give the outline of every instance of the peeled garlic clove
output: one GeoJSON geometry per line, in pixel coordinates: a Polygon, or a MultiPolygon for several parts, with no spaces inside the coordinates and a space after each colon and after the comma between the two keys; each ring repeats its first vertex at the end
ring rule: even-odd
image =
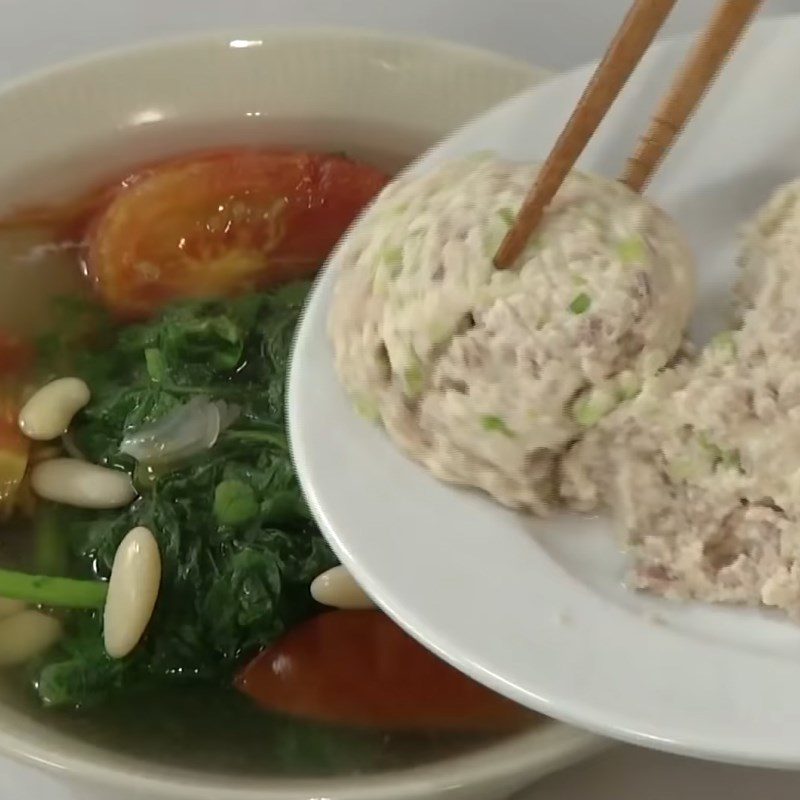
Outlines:
{"type": "Polygon", "coordinates": [[[108,509],[123,507],[131,503],[137,495],[129,475],[125,472],[96,465],[78,459],[66,458],[55,458],[35,464],[30,473],[31,485],[37,496],[50,501],[83,508],[108,509]]]}
{"type": "Polygon", "coordinates": [[[330,569],[316,577],[310,587],[311,596],[319,603],[333,608],[353,610],[374,608],[375,604],[343,566],[339,565],[330,569]]]}
{"type": "Polygon", "coordinates": [[[104,640],[107,653],[113,658],[121,658],[129,654],[135,647],[146,629],[153,612],[159,590],[161,575],[161,560],[157,542],[150,530],[144,527],[135,527],[124,537],[116,552],[109,582],[104,614],[104,640]]]}
{"type": "Polygon", "coordinates": [[[73,376],[54,380],[42,387],[31,396],[20,411],[18,421],[21,431],[29,438],[40,441],[52,440],[64,434],[67,430],[75,414],[89,402],[91,394],[88,385],[82,380],[73,376]]]}
{"type": "Polygon", "coordinates": [[[61,637],[63,630],[60,622],[56,618],[36,610],[24,610],[0,620],[0,666],[9,666],[21,664],[50,648],[61,637]]]}

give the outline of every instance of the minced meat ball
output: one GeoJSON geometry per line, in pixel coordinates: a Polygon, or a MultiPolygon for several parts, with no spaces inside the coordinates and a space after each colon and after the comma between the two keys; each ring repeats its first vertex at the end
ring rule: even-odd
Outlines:
{"type": "Polygon", "coordinates": [[[558,463],[566,448],[625,399],[637,393],[644,379],[662,368],[678,350],[694,298],[694,262],[675,224],[660,210],[618,182],[577,172],[568,176],[527,247],[510,270],[497,270],[491,262],[539,167],[484,157],[455,161],[422,176],[402,178],[385,189],[350,238],[343,252],[329,328],[340,378],[360,412],[382,422],[392,439],[442,480],[482,488],[504,504],[543,514],[557,501],[558,463]]]}

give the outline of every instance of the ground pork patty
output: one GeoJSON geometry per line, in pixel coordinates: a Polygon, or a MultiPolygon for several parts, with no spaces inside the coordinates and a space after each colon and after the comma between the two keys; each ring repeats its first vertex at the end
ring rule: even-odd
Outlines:
{"type": "Polygon", "coordinates": [[[570,174],[546,214],[540,227],[512,270],[495,270],[491,261],[539,167],[484,157],[454,161],[420,177],[402,178],[383,192],[345,246],[329,325],[339,376],[359,410],[384,424],[390,436],[408,453],[445,481],[480,487],[507,505],[545,514],[556,496],[556,467],[565,448],[671,358],[679,346],[694,297],[694,263],[675,225],[665,214],[617,182],[578,173],[570,174]]]}
{"type": "Polygon", "coordinates": [[[774,606],[800,620],[800,319],[796,306],[800,290],[800,210],[796,183],[778,191],[744,233],[741,329],[720,334],[704,351],[696,363],[687,362],[648,381],[637,399],[603,419],[563,460],[562,494],[576,507],[587,511],[607,504],[618,514],[633,561],[631,585],[671,597],[774,606]]]}
{"type": "Polygon", "coordinates": [[[762,292],[775,293],[776,288],[785,289],[787,282],[794,282],[798,270],[797,263],[800,250],[800,178],[779,187],[749,223],[744,227],[740,260],[741,275],[736,290],[736,300],[740,313],[754,306],[757,298],[762,292]]]}

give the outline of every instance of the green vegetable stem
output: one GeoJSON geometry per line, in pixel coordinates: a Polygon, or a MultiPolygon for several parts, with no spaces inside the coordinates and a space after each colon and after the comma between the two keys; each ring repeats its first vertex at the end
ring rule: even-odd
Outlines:
{"type": "Polygon", "coordinates": [[[54,607],[81,608],[100,608],[104,605],[107,592],[107,583],[97,580],[86,580],[34,575],[8,570],[0,569],[0,597],[22,600],[32,604],[54,607]]]}

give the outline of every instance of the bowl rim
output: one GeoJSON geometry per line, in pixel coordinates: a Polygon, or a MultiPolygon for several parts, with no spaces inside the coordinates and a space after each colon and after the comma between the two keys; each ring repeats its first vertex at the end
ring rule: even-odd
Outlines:
{"type": "Polygon", "coordinates": [[[543,67],[475,45],[429,36],[420,36],[405,32],[388,32],[368,27],[342,26],[274,26],[259,25],[212,29],[182,35],[146,38],[133,43],[103,48],[45,65],[0,83],[0,102],[8,95],[27,88],[31,85],[68,73],[92,68],[104,63],[124,61],[130,58],[159,54],[177,49],[216,46],[238,40],[251,43],[243,46],[264,46],[275,42],[324,40],[345,43],[358,39],[376,44],[399,45],[422,52],[438,51],[482,61],[486,64],[526,74],[533,80],[538,76],[550,76],[556,73],[547,67],[543,67]]]}
{"type": "MultiPolygon", "coordinates": [[[[50,745],[31,734],[22,734],[0,727],[0,751],[17,761],[40,767],[69,779],[88,782],[111,789],[135,791],[177,799],[191,796],[197,800],[217,800],[221,790],[232,800],[285,800],[286,796],[307,797],[321,793],[331,800],[378,800],[386,791],[393,798],[416,798],[423,792],[444,791],[465,785],[479,785],[526,776],[532,778],[554,764],[562,765],[595,752],[607,744],[601,738],[549,719],[529,730],[475,751],[420,766],[362,776],[276,778],[264,777],[238,778],[236,786],[225,785],[224,779],[236,779],[223,773],[194,773],[190,769],[160,765],[151,774],[140,771],[148,761],[131,756],[108,753],[115,761],[104,763],[102,750],[78,741],[70,750],[60,743],[50,745]]],[[[239,39],[263,46],[291,41],[310,43],[317,41],[348,43],[355,41],[405,48],[410,52],[439,53],[530,76],[531,81],[548,73],[525,62],[475,46],[403,33],[387,33],[366,28],[321,26],[317,27],[241,26],[233,28],[151,39],[120,47],[112,47],[55,63],[0,84],[0,102],[50,80],[68,77],[131,59],[155,57],[171,51],[211,48],[239,39]]]]}
{"type": "Polygon", "coordinates": [[[158,772],[150,774],[136,770],[147,764],[146,760],[125,757],[126,766],[111,766],[86,756],[65,754],[59,749],[38,746],[35,750],[14,745],[15,736],[0,729],[0,752],[18,762],[37,767],[68,780],[72,787],[131,792],[143,797],[156,797],[160,800],[218,800],[222,795],[228,800],[300,800],[311,798],[335,800],[415,800],[464,787],[486,787],[505,782],[511,791],[538,777],[599,753],[613,746],[614,742],[558,721],[544,718],[540,724],[500,742],[456,756],[405,769],[395,769],[363,775],[323,776],[284,778],[267,776],[238,778],[234,774],[194,772],[184,769],[158,766],[158,772]]]}

